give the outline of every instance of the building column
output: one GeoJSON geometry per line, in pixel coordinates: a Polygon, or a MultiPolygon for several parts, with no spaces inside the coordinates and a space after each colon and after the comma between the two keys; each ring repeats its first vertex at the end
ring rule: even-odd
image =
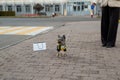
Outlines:
{"type": "Polygon", "coordinates": [[[45,4],[42,4],[44,8],[43,11],[44,13],[45,11],[45,4]]]}
{"type": "Polygon", "coordinates": [[[63,10],[64,8],[64,16],[67,16],[67,3],[65,3],[64,6],[63,10]]]}
{"type": "Polygon", "coordinates": [[[7,11],[7,4],[5,4],[7,3],[3,4],[3,11],[7,11]]]}
{"type": "Polygon", "coordinates": [[[12,4],[12,11],[15,11],[14,8],[15,10],[14,5],[14,4],[12,4]]]}
{"type": "Polygon", "coordinates": [[[25,8],[25,4],[22,4],[21,6],[22,10],[21,14],[26,14],[25,8]]]}
{"type": "Polygon", "coordinates": [[[4,3],[3,5],[3,11],[6,11],[5,7],[6,7],[4,3]]]}
{"type": "Polygon", "coordinates": [[[53,4],[52,14],[54,11],[55,13],[55,4],[53,4]]]}
{"type": "Polygon", "coordinates": [[[96,7],[96,13],[99,17],[101,15],[101,11],[100,4],[97,4],[96,7]]]}
{"type": "Polygon", "coordinates": [[[16,4],[13,5],[15,13],[17,13],[16,6],[16,4]]]}
{"type": "Polygon", "coordinates": [[[34,4],[32,2],[31,5],[31,14],[34,14],[34,9],[33,8],[34,4]]]}
{"type": "Polygon", "coordinates": [[[15,11],[15,16],[17,14],[16,7],[15,3],[11,6],[13,7],[13,11],[15,11]]]}
{"type": "Polygon", "coordinates": [[[61,11],[61,15],[64,15],[64,9],[63,8],[64,4],[61,4],[60,11],[61,11]]]}

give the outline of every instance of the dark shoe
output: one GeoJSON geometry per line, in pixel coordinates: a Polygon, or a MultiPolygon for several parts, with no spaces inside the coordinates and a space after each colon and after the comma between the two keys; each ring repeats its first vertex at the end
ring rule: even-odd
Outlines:
{"type": "Polygon", "coordinates": [[[106,47],[106,44],[103,44],[102,47],[106,47]]]}
{"type": "Polygon", "coordinates": [[[110,48],[115,47],[115,45],[111,45],[108,44],[107,43],[106,48],[110,48]]]}

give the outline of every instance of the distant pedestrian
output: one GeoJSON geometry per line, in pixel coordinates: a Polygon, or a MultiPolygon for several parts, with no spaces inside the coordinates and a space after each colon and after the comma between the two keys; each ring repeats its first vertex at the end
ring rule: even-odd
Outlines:
{"type": "Polygon", "coordinates": [[[52,14],[52,17],[55,17],[56,15],[56,13],[54,11],[52,14]]]}
{"type": "Polygon", "coordinates": [[[94,5],[95,7],[94,2],[91,6],[91,8],[90,12],[91,18],[93,18],[94,12],[94,5]]]}
{"type": "Polygon", "coordinates": [[[102,9],[102,13],[101,26],[101,38],[102,46],[105,47],[110,48],[115,47],[116,40],[117,34],[118,25],[119,15],[120,1],[120,0],[94,0],[93,4],[94,3],[98,3],[98,1],[101,5],[102,9]]]}

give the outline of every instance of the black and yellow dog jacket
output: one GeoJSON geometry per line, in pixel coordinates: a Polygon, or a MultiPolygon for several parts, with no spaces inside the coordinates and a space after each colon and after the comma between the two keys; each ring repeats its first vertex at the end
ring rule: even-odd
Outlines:
{"type": "Polygon", "coordinates": [[[57,50],[58,52],[63,51],[67,51],[66,48],[66,46],[64,45],[57,45],[57,50]]]}

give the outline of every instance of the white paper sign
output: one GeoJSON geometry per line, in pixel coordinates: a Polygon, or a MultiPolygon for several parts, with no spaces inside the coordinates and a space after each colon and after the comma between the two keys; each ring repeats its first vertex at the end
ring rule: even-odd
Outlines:
{"type": "Polygon", "coordinates": [[[33,51],[34,51],[46,50],[46,43],[42,42],[43,43],[34,43],[33,46],[33,51]]]}

